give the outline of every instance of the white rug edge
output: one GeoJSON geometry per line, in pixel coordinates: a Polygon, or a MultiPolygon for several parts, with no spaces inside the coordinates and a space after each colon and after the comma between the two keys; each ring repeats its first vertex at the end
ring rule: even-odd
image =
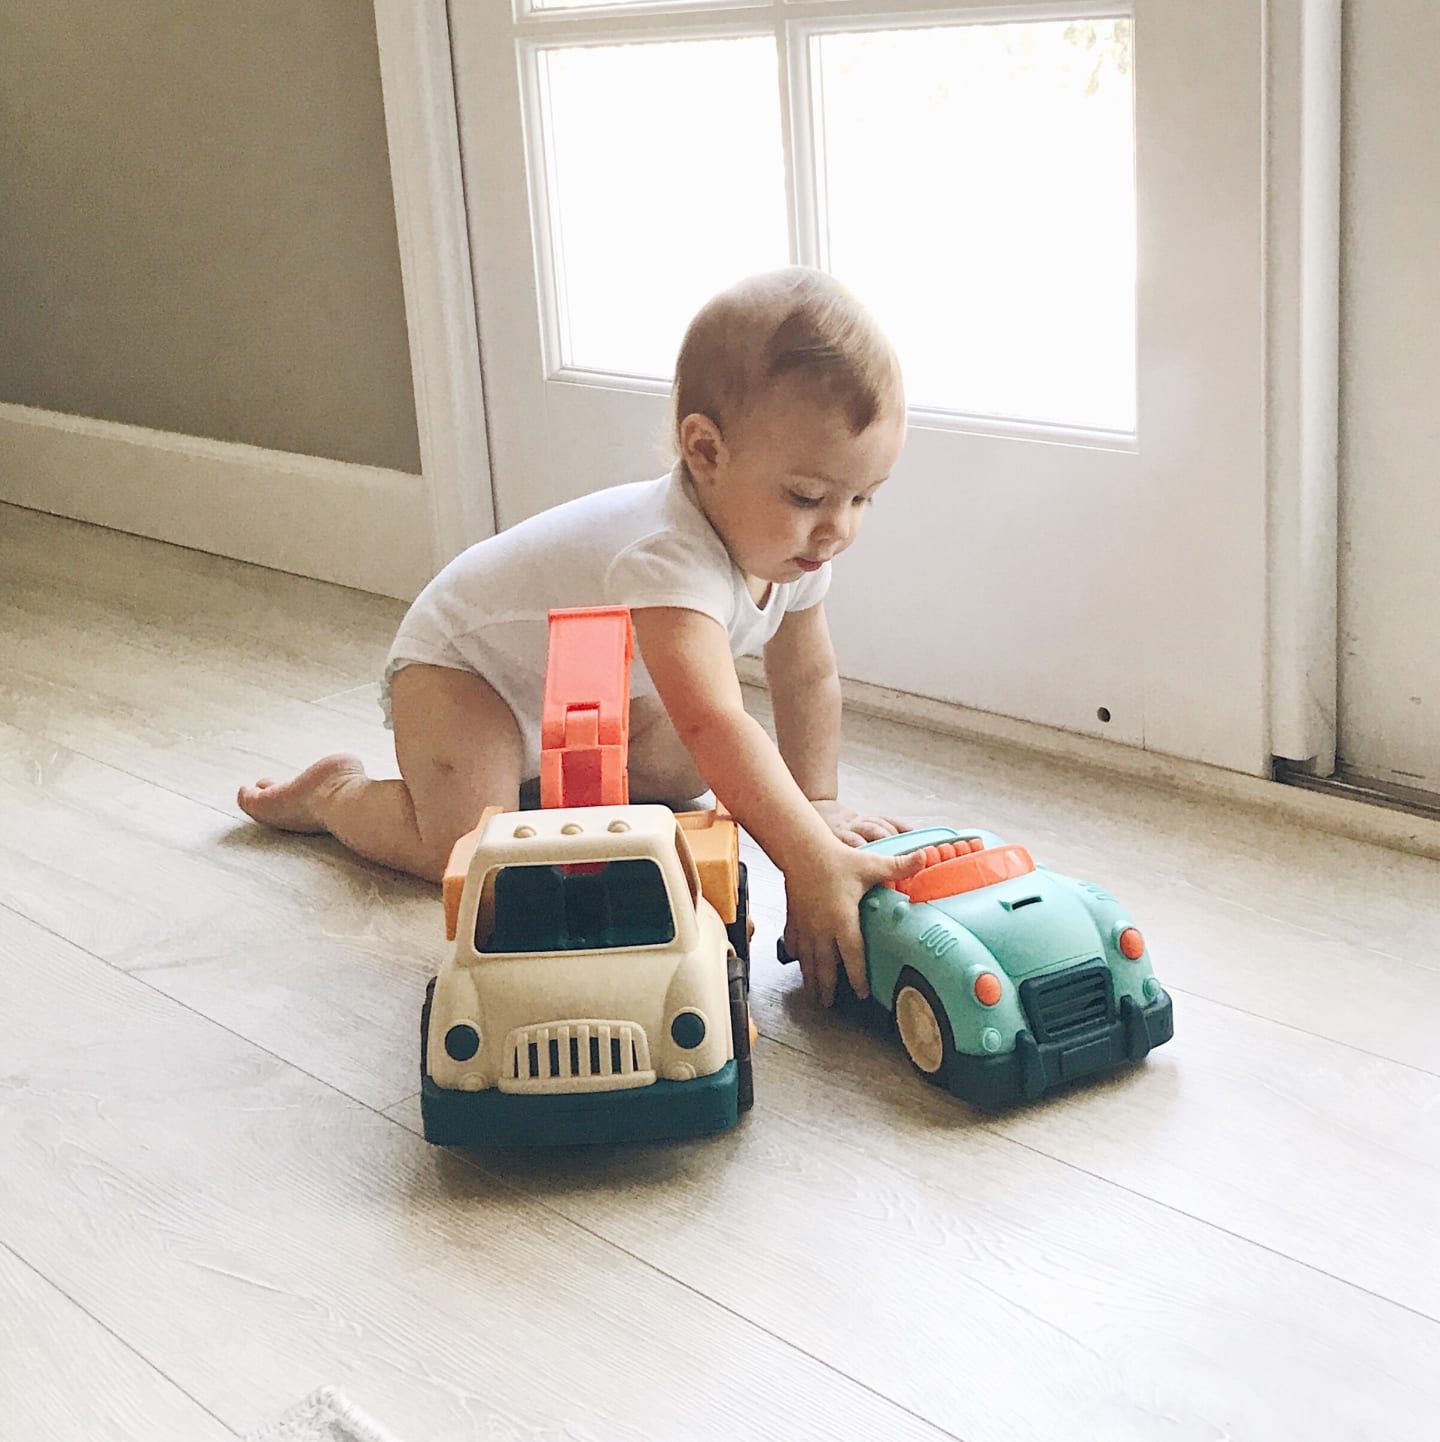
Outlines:
{"type": "Polygon", "coordinates": [[[325,1386],[309,1395],[274,1421],[247,1435],[243,1442],[400,1442],[394,1435],[346,1399],[333,1386],[325,1386]]]}

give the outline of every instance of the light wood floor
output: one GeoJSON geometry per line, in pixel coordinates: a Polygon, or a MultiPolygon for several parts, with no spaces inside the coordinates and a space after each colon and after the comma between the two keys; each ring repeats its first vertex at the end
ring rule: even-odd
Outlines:
{"type": "Polygon", "coordinates": [[[855,801],[995,829],[1065,872],[1102,881],[1136,913],[1176,1004],[1177,1038],[1136,1071],[1000,1119],[982,1117],[920,1083],[883,1026],[813,1010],[772,957],[782,891],[756,855],[757,1108],[732,1135],[693,1144],[489,1158],[430,1150],[417,1134],[418,1017],[425,982],[445,950],[438,899],[428,887],[352,860],[329,840],[265,835],[233,809],[235,784],[345,746],[394,774],[373,683],[400,608],[392,602],[0,506],[0,1438],[5,1442],[213,1442],[242,1435],[328,1382],[411,1442],[511,1439],[1110,1439],[1435,1440],[1440,1424],[1440,865],[1020,754],[858,720],[847,729],[844,782],[855,801]]]}

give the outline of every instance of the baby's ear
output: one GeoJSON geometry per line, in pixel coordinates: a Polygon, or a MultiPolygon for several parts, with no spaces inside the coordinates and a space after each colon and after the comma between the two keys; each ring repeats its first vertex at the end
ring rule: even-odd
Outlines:
{"type": "Polygon", "coordinates": [[[680,424],[678,433],[681,455],[695,480],[708,478],[722,463],[725,457],[725,443],[718,427],[710,417],[698,412],[685,416],[680,424]]]}

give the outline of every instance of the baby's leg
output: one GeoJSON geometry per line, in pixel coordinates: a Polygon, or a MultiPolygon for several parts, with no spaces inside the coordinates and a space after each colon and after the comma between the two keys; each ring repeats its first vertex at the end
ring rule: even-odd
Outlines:
{"type": "Polygon", "coordinates": [[[657,696],[634,697],[631,703],[629,765],[630,795],[636,802],[661,802],[673,805],[682,805],[705,793],[708,788],[670,720],[657,696]]]}
{"type": "Polygon", "coordinates": [[[357,757],[340,755],[324,758],[287,783],[262,782],[242,788],[237,799],[242,810],[259,822],[294,831],[327,832],[366,858],[430,880],[440,880],[455,840],[474,826],[485,805],[516,806],[522,761],[521,732],[505,702],[483,679],[473,673],[413,663],[396,672],[391,685],[391,706],[401,781],[368,778],[357,757]]]}

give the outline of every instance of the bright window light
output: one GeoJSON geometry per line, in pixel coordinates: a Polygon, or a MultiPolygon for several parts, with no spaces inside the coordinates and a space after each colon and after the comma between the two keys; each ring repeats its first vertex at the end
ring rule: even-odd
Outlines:
{"type": "Polygon", "coordinates": [[[560,350],[561,367],[670,380],[684,326],[707,297],[746,274],[789,263],[789,246],[775,41],[769,37],[546,49],[540,52],[542,128],[546,140],[551,249],[560,350]]]}
{"type": "Polygon", "coordinates": [[[943,411],[1127,432],[1135,429],[1136,249],[1131,21],[966,24],[816,36],[812,41],[821,239],[826,264],[875,310],[903,357],[911,405],[943,411]]]}

